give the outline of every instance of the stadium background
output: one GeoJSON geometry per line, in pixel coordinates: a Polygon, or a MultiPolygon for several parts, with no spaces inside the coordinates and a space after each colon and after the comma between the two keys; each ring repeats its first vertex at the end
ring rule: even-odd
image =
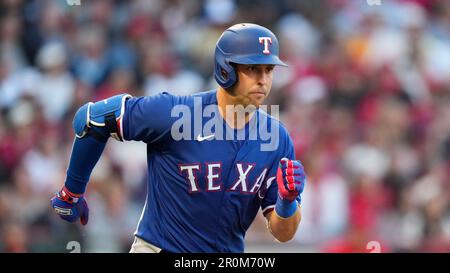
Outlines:
{"type": "Polygon", "coordinates": [[[297,157],[304,163],[309,179],[303,198],[303,220],[294,240],[283,245],[274,242],[266,229],[262,216],[258,215],[246,238],[248,252],[370,252],[370,242],[375,241],[385,252],[450,252],[450,1],[417,0],[413,1],[381,0],[379,5],[370,5],[364,0],[265,1],[219,0],[194,0],[80,1],[80,5],[68,5],[65,1],[5,0],[0,3],[0,252],[65,252],[68,241],[79,241],[83,252],[127,252],[143,205],[146,165],[144,144],[131,142],[124,144],[111,140],[92,176],[87,195],[91,210],[90,223],[86,227],[64,223],[51,211],[49,198],[63,183],[73,138],[71,122],[76,109],[87,101],[99,100],[125,91],[135,96],[149,95],[166,90],[181,94],[213,88],[213,52],[216,40],[224,29],[237,22],[251,22],[261,24],[273,30],[279,36],[282,57],[291,67],[277,69],[269,104],[280,104],[282,121],[287,125],[295,143],[297,157]]]}

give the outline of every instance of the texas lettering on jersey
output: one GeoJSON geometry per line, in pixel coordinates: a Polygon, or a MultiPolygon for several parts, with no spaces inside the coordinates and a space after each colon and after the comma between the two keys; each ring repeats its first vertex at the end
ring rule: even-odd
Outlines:
{"type": "Polygon", "coordinates": [[[249,164],[237,163],[236,168],[238,175],[236,181],[226,188],[221,181],[222,165],[219,161],[219,163],[206,163],[205,170],[206,168],[205,180],[206,178],[205,188],[201,189],[199,186],[199,172],[201,169],[201,164],[185,164],[179,165],[180,172],[186,179],[188,187],[188,191],[190,194],[200,192],[203,190],[209,192],[220,191],[224,190],[229,191],[234,191],[246,194],[255,194],[259,192],[259,198],[263,198],[265,193],[275,178],[275,176],[269,177],[266,181],[265,179],[268,169],[266,168],[257,176],[256,181],[251,182],[248,178],[250,171],[254,168],[255,164],[249,164]],[[266,185],[262,188],[264,180],[266,185]]]}

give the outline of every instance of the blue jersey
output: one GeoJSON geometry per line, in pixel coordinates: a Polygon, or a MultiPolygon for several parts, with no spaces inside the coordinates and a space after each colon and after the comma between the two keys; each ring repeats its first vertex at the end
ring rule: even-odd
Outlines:
{"type": "Polygon", "coordinates": [[[281,158],[295,159],[292,142],[284,126],[276,119],[261,110],[257,110],[245,127],[239,130],[233,129],[223,121],[223,117],[219,115],[204,116],[197,121],[191,118],[192,122],[203,127],[215,120],[224,126],[222,131],[223,135],[199,135],[193,128],[183,128],[192,139],[178,139],[173,138],[173,126],[181,117],[173,114],[174,106],[181,105],[195,113],[208,106],[217,109],[216,90],[188,96],[175,96],[168,93],[163,93],[153,96],[132,98],[127,100],[122,123],[123,136],[125,140],[144,141],[147,145],[148,179],[147,183],[148,191],[145,205],[135,235],[169,252],[244,252],[244,235],[260,209],[265,213],[274,208],[277,198],[276,172],[281,158]],[[261,151],[261,144],[267,140],[249,138],[249,134],[258,128],[262,115],[267,119],[267,125],[277,124],[279,142],[275,151],[261,151]],[[230,139],[223,136],[230,131],[236,136],[243,130],[246,139],[230,139]]]}

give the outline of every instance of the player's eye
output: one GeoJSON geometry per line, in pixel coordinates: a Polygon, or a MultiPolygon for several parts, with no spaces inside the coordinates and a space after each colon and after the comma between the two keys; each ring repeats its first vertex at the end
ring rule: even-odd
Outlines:
{"type": "Polygon", "coordinates": [[[251,65],[247,67],[247,70],[251,72],[255,71],[256,70],[256,66],[252,65],[251,65]]]}
{"type": "Polygon", "coordinates": [[[269,73],[270,73],[274,70],[274,66],[270,66],[266,68],[266,72],[269,73]]]}

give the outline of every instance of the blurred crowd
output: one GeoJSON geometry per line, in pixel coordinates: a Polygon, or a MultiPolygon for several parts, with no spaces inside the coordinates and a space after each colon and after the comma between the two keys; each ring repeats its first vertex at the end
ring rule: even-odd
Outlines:
{"type": "MultiPolygon", "coordinates": [[[[0,252],[70,252],[66,247],[69,241],[80,242],[82,252],[128,252],[143,205],[145,194],[146,151],[143,143],[109,141],[104,154],[92,174],[87,194],[91,214],[89,224],[84,227],[63,222],[51,211],[49,199],[63,184],[74,135],[71,123],[76,109],[88,101],[97,101],[122,92],[137,96],[151,95],[163,91],[185,94],[216,88],[213,76],[213,58],[215,43],[223,30],[237,22],[257,23],[272,29],[279,39],[282,57],[290,68],[276,68],[272,91],[268,103],[280,105],[282,121],[286,124],[294,141],[297,158],[303,162],[308,175],[308,181],[303,197],[303,218],[295,239],[286,245],[291,251],[338,252],[433,252],[450,251],[450,1],[430,0],[381,0],[379,5],[370,5],[364,0],[315,0],[307,1],[285,0],[116,0],[80,1],[80,5],[69,5],[63,0],[3,0],[0,5],[0,252]]],[[[260,213],[247,234],[248,249],[270,251],[277,245],[267,230],[260,213]]]]}

